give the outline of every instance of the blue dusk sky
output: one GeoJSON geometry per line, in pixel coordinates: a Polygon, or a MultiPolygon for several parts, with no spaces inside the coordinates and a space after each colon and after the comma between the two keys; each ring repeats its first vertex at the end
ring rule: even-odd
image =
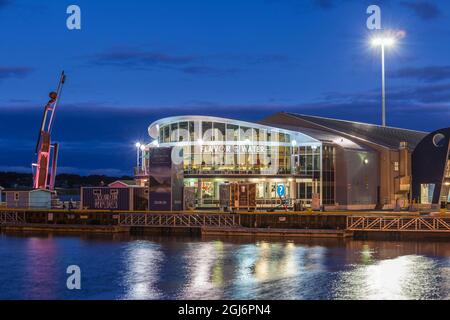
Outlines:
{"type": "Polygon", "coordinates": [[[61,143],[60,160],[60,173],[100,174],[114,175],[131,174],[135,159],[135,141],[148,141],[147,126],[155,120],[164,117],[185,114],[213,115],[255,121],[278,111],[285,111],[372,123],[380,123],[380,93],[381,81],[380,50],[370,46],[369,39],[374,33],[366,28],[366,8],[374,3],[382,8],[382,27],[402,35],[397,45],[386,52],[388,125],[427,131],[449,126],[450,115],[450,1],[394,0],[375,1],[349,0],[131,0],[124,1],[76,0],[0,0],[0,171],[31,172],[30,164],[35,161],[34,149],[42,112],[49,92],[55,90],[61,69],[66,71],[67,79],[56,121],[53,139],[61,143]],[[66,8],[74,3],[81,8],[81,30],[68,30],[66,26],[66,8]]]}

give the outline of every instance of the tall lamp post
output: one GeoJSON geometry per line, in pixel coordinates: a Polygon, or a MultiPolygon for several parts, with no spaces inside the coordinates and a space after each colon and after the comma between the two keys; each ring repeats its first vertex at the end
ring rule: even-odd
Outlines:
{"type": "Polygon", "coordinates": [[[387,36],[383,36],[381,37],[377,37],[373,39],[372,40],[372,46],[377,47],[381,47],[381,53],[382,75],[382,126],[385,127],[386,125],[386,102],[385,79],[385,47],[390,47],[394,45],[396,40],[392,37],[387,36]]]}

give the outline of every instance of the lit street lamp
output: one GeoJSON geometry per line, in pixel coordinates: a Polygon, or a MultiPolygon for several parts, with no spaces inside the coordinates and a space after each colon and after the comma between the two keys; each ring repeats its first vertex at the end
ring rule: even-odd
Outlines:
{"type": "Polygon", "coordinates": [[[382,37],[377,37],[372,39],[372,46],[377,47],[381,47],[382,72],[382,126],[385,127],[386,125],[386,104],[385,81],[385,47],[390,47],[394,45],[395,45],[395,38],[387,36],[380,36],[382,37]]]}

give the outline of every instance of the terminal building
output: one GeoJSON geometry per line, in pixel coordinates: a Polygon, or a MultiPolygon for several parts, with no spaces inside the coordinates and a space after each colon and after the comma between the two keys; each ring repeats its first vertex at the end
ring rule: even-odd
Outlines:
{"type": "MultiPolygon", "coordinates": [[[[300,202],[305,206],[323,207],[328,210],[338,209],[355,210],[392,209],[405,206],[414,201],[420,204],[431,205],[449,196],[447,184],[450,180],[448,131],[441,133],[445,137],[441,151],[443,164],[442,175],[436,174],[433,181],[441,179],[433,190],[439,189],[439,194],[420,198],[425,192],[416,191],[431,188],[431,182],[419,182],[419,188],[413,187],[413,151],[429,134],[425,132],[334,119],[281,112],[256,122],[251,122],[207,116],[179,116],[162,119],[151,124],[148,131],[153,142],[146,146],[144,153],[150,153],[153,148],[173,148],[172,157],[182,165],[184,186],[195,190],[196,208],[215,208],[219,206],[220,184],[237,182],[256,184],[256,201],[260,208],[278,206],[280,202],[277,186],[282,185],[290,205],[300,202]]],[[[143,184],[148,182],[149,163],[147,155],[143,154],[141,163],[136,171],[136,178],[143,184]]],[[[419,167],[423,170],[423,162],[419,167]]]]}

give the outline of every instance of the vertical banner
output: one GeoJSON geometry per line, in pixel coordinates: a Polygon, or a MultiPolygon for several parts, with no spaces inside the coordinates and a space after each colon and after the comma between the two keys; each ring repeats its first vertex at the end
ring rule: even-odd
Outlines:
{"type": "Polygon", "coordinates": [[[182,149],[174,147],[163,147],[159,148],[152,148],[149,152],[149,211],[162,211],[183,210],[182,193],[183,187],[183,173],[182,149]]]}
{"type": "Polygon", "coordinates": [[[150,150],[149,163],[149,211],[172,211],[172,162],[171,158],[172,148],[154,148],[150,150]]]}

